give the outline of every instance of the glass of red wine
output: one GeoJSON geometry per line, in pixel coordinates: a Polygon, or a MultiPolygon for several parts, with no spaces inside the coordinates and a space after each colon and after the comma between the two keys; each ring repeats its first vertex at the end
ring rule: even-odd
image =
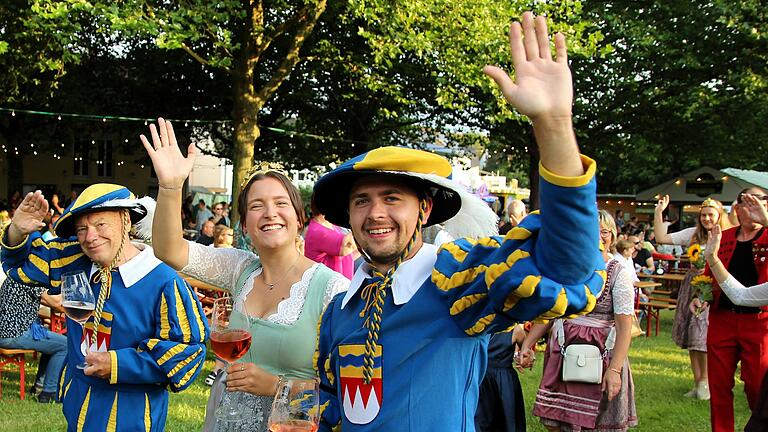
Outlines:
{"type": "Polygon", "coordinates": [[[270,432],[316,432],[319,427],[319,386],[317,380],[289,380],[280,380],[273,403],[268,422],[270,432]]]}
{"type": "MultiPolygon", "coordinates": [[[[247,353],[251,344],[251,336],[247,324],[247,314],[243,301],[237,302],[237,309],[234,300],[230,297],[222,297],[214,301],[211,319],[211,346],[216,355],[227,363],[225,369],[231,364],[235,362],[247,353]]],[[[222,402],[216,411],[216,418],[226,422],[234,422],[242,419],[243,413],[241,406],[232,402],[233,397],[223,397],[222,402]]]]}
{"type": "MultiPolygon", "coordinates": [[[[93,314],[95,307],[95,299],[87,275],[84,271],[77,271],[64,273],[61,280],[62,304],[66,314],[70,319],[76,322],[81,326],[83,334],[83,338],[86,345],[84,355],[87,355],[90,342],[85,334],[84,325],[93,314]]],[[[89,365],[83,361],[81,364],[75,365],[79,369],[84,369],[89,365]]]]}

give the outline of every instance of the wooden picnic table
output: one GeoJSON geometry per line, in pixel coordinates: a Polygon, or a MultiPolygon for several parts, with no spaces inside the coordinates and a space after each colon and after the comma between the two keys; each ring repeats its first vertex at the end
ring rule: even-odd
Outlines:
{"type": "Polygon", "coordinates": [[[674,310],[676,307],[676,300],[672,299],[664,299],[652,297],[649,297],[650,301],[645,303],[640,303],[638,307],[646,312],[646,337],[650,337],[651,321],[655,321],[655,330],[654,335],[658,337],[660,313],[663,310],[674,310]]]}

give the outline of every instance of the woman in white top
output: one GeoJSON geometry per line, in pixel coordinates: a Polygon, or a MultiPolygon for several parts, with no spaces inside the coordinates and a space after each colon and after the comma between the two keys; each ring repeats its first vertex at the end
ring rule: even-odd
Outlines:
{"type": "Polygon", "coordinates": [[[142,134],[141,139],[152,160],[158,179],[159,191],[153,229],[153,245],[156,256],[178,270],[211,284],[228,289],[237,304],[244,304],[252,336],[251,350],[227,370],[226,385],[228,390],[248,393],[243,403],[254,412],[241,423],[216,426],[216,430],[267,431],[266,419],[277,386],[281,378],[313,379],[315,375],[312,359],[317,339],[317,323],[324,308],[337,293],[346,290],[349,281],[339,274],[303,256],[296,247],[296,238],[304,223],[304,209],[298,190],[275,164],[261,164],[250,171],[242,185],[238,200],[241,228],[249,237],[256,254],[235,248],[212,248],[183,240],[180,214],[182,199],[181,188],[192,169],[197,151],[193,143],[189,145],[187,158],[180,152],[170,123],[159,118],[157,127],[150,125],[152,144],[142,134]]]}
{"type": "MultiPolygon", "coordinates": [[[[706,400],[710,399],[707,375],[707,356],[706,339],[709,315],[708,310],[696,315],[692,311],[690,304],[692,296],[690,282],[696,276],[702,273],[703,269],[696,268],[692,263],[682,282],[677,296],[679,307],[676,308],[672,334],[673,341],[680,347],[688,350],[694,379],[694,386],[685,396],[706,400]]],[[[654,219],[654,232],[657,243],[679,245],[686,247],[696,244],[704,245],[707,239],[707,232],[719,224],[728,224],[728,219],[721,203],[710,198],[706,199],[700,207],[696,225],[671,234],[667,232],[667,226],[663,221],[663,212],[669,204],[669,195],[664,195],[658,202],[655,208],[654,219]]]]}
{"type": "Polygon", "coordinates": [[[586,315],[566,320],[553,320],[545,324],[534,324],[522,344],[517,360],[517,366],[525,368],[532,367],[535,358],[534,345],[548,330],[552,329],[545,354],[542,378],[534,404],[533,413],[549,431],[573,430],[622,431],[638,425],[634,395],[634,387],[628,359],[628,352],[631,342],[631,331],[634,312],[634,287],[630,276],[634,271],[629,271],[608,252],[613,248],[617,235],[614,219],[607,211],[599,210],[599,225],[607,278],[603,291],[597,300],[593,311],[586,315]],[[591,384],[562,380],[562,347],[573,343],[596,345],[605,355],[603,359],[603,375],[601,384],[591,384]]]}
{"type": "MultiPolygon", "coordinates": [[[[768,283],[747,287],[742,284],[731,275],[718,257],[718,253],[722,232],[721,227],[715,226],[710,232],[705,253],[711,272],[720,287],[726,294],[733,304],[740,306],[749,306],[756,307],[768,305],[768,283]]],[[[766,374],[762,383],[758,400],[750,418],[745,428],[745,432],[762,431],[768,430],[768,374],[766,374]]],[[[768,226],[768,213],[756,196],[749,194],[743,194],[743,201],[748,211],[754,215],[754,220],[764,226],[768,226]]]]}

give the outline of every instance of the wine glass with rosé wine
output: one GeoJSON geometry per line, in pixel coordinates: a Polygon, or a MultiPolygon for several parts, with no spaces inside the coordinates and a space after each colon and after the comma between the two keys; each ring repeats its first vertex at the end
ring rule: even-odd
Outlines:
{"type": "MultiPolygon", "coordinates": [[[[70,319],[78,323],[81,327],[85,346],[85,354],[87,354],[90,343],[85,332],[84,325],[93,314],[95,307],[95,298],[88,279],[87,274],[83,271],[75,271],[62,274],[61,282],[62,304],[66,314],[70,319]]],[[[79,369],[84,369],[89,365],[85,362],[75,365],[79,369]]]]}
{"type": "MultiPolygon", "coordinates": [[[[248,329],[244,302],[235,300],[230,297],[223,297],[215,300],[211,317],[211,346],[216,355],[227,363],[225,371],[230,364],[235,362],[247,353],[251,344],[251,335],[248,329]]],[[[243,419],[243,411],[240,405],[232,401],[233,397],[223,397],[223,401],[216,410],[216,418],[221,421],[232,422],[243,419]]]]}
{"type": "Polygon", "coordinates": [[[319,388],[317,380],[284,380],[280,379],[268,421],[270,432],[316,432],[319,427],[319,388]]]}

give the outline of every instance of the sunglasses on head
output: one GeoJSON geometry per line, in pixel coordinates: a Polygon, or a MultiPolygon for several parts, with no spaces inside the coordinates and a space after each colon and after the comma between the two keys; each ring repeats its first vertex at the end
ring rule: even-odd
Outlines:
{"type": "MultiPolygon", "coordinates": [[[[764,195],[750,194],[752,195],[759,200],[768,201],[768,195],[764,195]]],[[[744,193],[740,193],[737,197],[737,203],[739,204],[743,203],[743,199],[744,193]]]]}

